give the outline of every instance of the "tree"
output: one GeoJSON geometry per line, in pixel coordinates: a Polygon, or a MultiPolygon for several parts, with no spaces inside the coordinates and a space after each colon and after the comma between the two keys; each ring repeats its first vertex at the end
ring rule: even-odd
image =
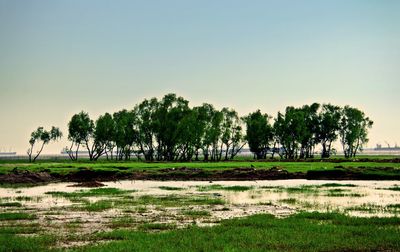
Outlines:
{"type": "Polygon", "coordinates": [[[87,112],[81,111],[80,113],[73,115],[68,125],[68,131],[69,133],[68,138],[72,143],[68,151],[67,152],[71,160],[78,160],[78,154],[79,148],[83,143],[89,149],[88,143],[94,131],[94,123],[89,116],[87,112]],[[73,147],[75,149],[73,152],[73,147]]]}
{"type": "Polygon", "coordinates": [[[183,128],[178,126],[182,123],[182,119],[189,113],[190,113],[190,109],[188,105],[188,101],[181,97],[177,97],[176,94],[166,94],[158,104],[157,108],[154,114],[153,120],[154,126],[155,137],[157,144],[157,160],[173,161],[179,157],[179,151],[178,149],[180,137],[181,132],[179,130],[183,128]]]}
{"type": "Polygon", "coordinates": [[[358,151],[362,149],[364,144],[368,142],[367,133],[368,135],[368,129],[372,127],[373,121],[366,117],[364,113],[358,109],[349,106],[345,106],[341,112],[340,127],[339,131],[340,139],[343,149],[344,154],[346,158],[355,157],[358,151]]]}
{"type": "MultiPolygon", "coordinates": [[[[235,110],[224,107],[221,111],[222,115],[221,132],[221,147],[220,154],[224,150],[222,145],[225,145],[225,155],[224,160],[233,159],[242,148],[245,144],[243,135],[242,130],[242,121],[239,117],[237,112],[235,110]]],[[[220,155],[219,157],[221,160],[222,156],[220,155]]]]}
{"type": "Polygon", "coordinates": [[[115,122],[112,117],[108,112],[98,118],[95,123],[95,127],[93,135],[93,142],[91,154],[90,156],[92,160],[96,160],[105,153],[108,160],[108,151],[110,151],[112,157],[113,150],[115,145],[114,143],[115,135],[115,122]]]}
{"type": "Polygon", "coordinates": [[[41,153],[45,145],[52,141],[56,141],[62,137],[62,133],[59,129],[59,128],[52,126],[52,127],[50,131],[46,131],[43,127],[39,127],[34,131],[31,133],[31,137],[29,141],[30,147],[27,152],[29,158],[29,162],[35,162],[41,153]],[[34,147],[34,145],[41,141],[42,143],[40,148],[35,155],[32,160],[32,158],[34,147]]]}
{"type": "Polygon", "coordinates": [[[138,158],[142,154],[147,161],[153,161],[156,147],[154,143],[155,141],[155,127],[153,119],[158,106],[158,102],[156,98],[153,98],[149,100],[146,99],[138,105],[136,105],[133,111],[134,124],[133,122],[134,131],[137,132],[136,142],[135,143],[139,149],[138,154],[138,158]]]}
{"type": "Polygon", "coordinates": [[[126,160],[130,159],[132,152],[132,148],[137,138],[137,133],[134,129],[134,112],[124,109],[120,111],[113,114],[115,125],[115,142],[117,149],[117,154],[116,159],[122,160],[123,158],[126,160]]]}
{"type": "Polygon", "coordinates": [[[205,133],[203,146],[203,150],[204,160],[208,161],[210,156],[210,160],[215,161],[220,160],[220,155],[221,151],[219,151],[219,142],[222,130],[221,127],[223,116],[222,112],[214,109],[212,105],[208,109],[207,114],[208,112],[208,122],[205,129],[205,133]]]}
{"type": "Polygon", "coordinates": [[[254,153],[257,159],[265,159],[270,144],[273,139],[273,129],[269,121],[270,117],[266,114],[262,114],[259,109],[257,111],[249,114],[249,115],[243,118],[246,124],[246,139],[249,145],[250,151],[254,153]]]}
{"type": "Polygon", "coordinates": [[[318,142],[317,132],[318,130],[319,118],[318,111],[321,105],[317,103],[314,103],[310,105],[304,105],[303,107],[296,109],[300,116],[303,117],[304,124],[303,130],[299,132],[299,142],[301,146],[300,149],[300,158],[312,158],[313,156],[315,146],[318,142]]]}
{"type": "Polygon", "coordinates": [[[325,104],[322,106],[322,110],[319,114],[319,117],[317,131],[317,137],[322,146],[321,158],[329,158],[331,154],[332,147],[332,143],[337,140],[338,134],[339,128],[340,130],[339,124],[341,116],[341,110],[339,106],[329,104],[325,104]]]}
{"type": "Polygon", "coordinates": [[[278,112],[278,116],[275,120],[274,127],[275,136],[278,142],[282,147],[284,151],[285,158],[289,159],[293,159],[298,157],[299,143],[301,143],[304,132],[306,132],[306,126],[304,118],[304,112],[300,110],[293,107],[287,107],[284,114],[278,112]]]}

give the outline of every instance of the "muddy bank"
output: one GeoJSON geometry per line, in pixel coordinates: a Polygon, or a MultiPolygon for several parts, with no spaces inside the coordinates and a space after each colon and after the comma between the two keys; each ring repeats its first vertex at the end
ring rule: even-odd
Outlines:
{"type": "Polygon", "coordinates": [[[313,170],[305,172],[295,172],[291,173],[278,167],[274,167],[270,169],[240,168],[221,170],[208,170],[196,168],[190,168],[184,167],[152,170],[128,171],[115,169],[105,170],[81,169],[77,171],[72,171],[66,174],[52,173],[48,170],[40,172],[31,172],[27,170],[21,170],[15,169],[8,174],[0,175],[0,183],[29,183],[34,184],[38,183],[59,182],[76,182],[81,183],[99,181],[114,181],[127,179],[130,180],[191,180],[204,181],[211,180],[215,181],[228,180],[233,180],[237,181],[246,180],[278,180],[287,179],[340,180],[400,180],[400,170],[391,167],[369,168],[364,167],[348,168],[338,166],[331,170],[313,170]]]}

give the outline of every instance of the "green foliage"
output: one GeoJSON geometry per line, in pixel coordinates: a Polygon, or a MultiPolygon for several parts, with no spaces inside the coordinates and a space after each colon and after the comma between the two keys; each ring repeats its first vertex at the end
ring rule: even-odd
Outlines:
{"type": "Polygon", "coordinates": [[[80,113],[73,115],[71,119],[68,124],[68,139],[73,143],[68,150],[68,153],[72,161],[73,160],[78,160],[78,154],[79,148],[83,143],[88,149],[88,143],[93,134],[94,130],[94,122],[90,118],[88,113],[81,111],[80,113]],[[75,151],[73,151],[73,147],[75,147],[75,151]]]}
{"type": "Polygon", "coordinates": [[[339,123],[341,115],[341,111],[340,107],[329,104],[322,105],[322,110],[319,115],[319,123],[317,129],[317,134],[318,140],[321,142],[322,148],[321,158],[329,158],[331,154],[331,149],[332,144],[337,138],[340,127],[339,123]]]}
{"type": "Polygon", "coordinates": [[[62,133],[59,129],[59,128],[52,126],[51,130],[49,131],[45,130],[43,127],[39,127],[34,131],[31,133],[31,137],[29,141],[30,146],[27,152],[29,159],[30,162],[35,162],[41,153],[45,145],[52,141],[56,141],[62,137],[62,133]],[[38,150],[36,155],[32,158],[33,153],[34,149],[34,145],[38,142],[42,142],[40,149],[38,150]]]}
{"type": "Polygon", "coordinates": [[[340,140],[344,151],[345,157],[355,157],[358,151],[362,149],[364,144],[368,142],[367,133],[368,135],[368,129],[372,127],[373,123],[369,118],[365,116],[364,112],[357,109],[349,106],[345,106],[342,110],[342,115],[340,121],[340,128],[339,132],[340,136],[340,140]]]}
{"type": "Polygon", "coordinates": [[[273,139],[273,129],[269,121],[270,117],[266,114],[261,114],[260,110],[249,114],[248,116],[244,117],[246,124],[246,139],[248,143],[251,152],[255,154],[257,159],[266,159],[267,152],[270,148],[269,146],[273,139]]]}
{"type": "Polygon", "coordinates": [[[372,127],[372,122],[361,111],[347,106],[343,108],[329,104],[322,105],[315,103],[296,108],[291,106],[286,107],[284,114],[279,111],[272,126],[269,122],[270,118],[267,114],[263,114],[258,110],[241,119],[235,110],[225,107],[220,110],[215,109],[213,105],[205,103],[200,106],[191,108],[187,100],[170,92],[160,99],[155,98],[145,99],[131,110],[124,109],[113,114],[106,113],[93,122],[87,113],[83,111],[73,116],[68,124],[69,132],[69,139],[72,143],[71,147],[67,150],[72,160],[77,160],[79,147],[83,145],[88,151],[90,160],[97,160],[100,156],[105,155],[109,158],[119,160],[128,160],[135,155],[140,161],[143,157],[146,161],[184,161],[199,160],[202,156],[204,161],[233,160],[247,143],[257,159],[265,159],[270,151],[273,159],[275,153],[287,159],[304,159],[314,157],[316,145],[322,144],[321,158],[329,158],[333,150],[332,144],[340,134],[346,157],[354,157],[362,148],[367,141],[367,128],[372,127]],[[246,135],[243,127],[246,123],[246,135]]]}

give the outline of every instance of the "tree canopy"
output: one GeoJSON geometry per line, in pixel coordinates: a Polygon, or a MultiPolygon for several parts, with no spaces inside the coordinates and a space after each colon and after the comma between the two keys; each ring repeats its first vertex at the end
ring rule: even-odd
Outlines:
{"type": "Polygon", "coordinates": [[[279,111],[275,119],[259,110],[242,117],[233,109],[225,107],[218,111],[213,105],[205,103],[200,106],[190,107],[189,101],[175,94],[168,94],[160,99],[155,98],[145,99],[130,110],[124,109],[111,114],[106,113],[93,122],[88,113],[83,111],[77,114],[73,115],[68,125],[68,139],[72,142],[67,154],[75,161],[78,157],[78,151],[81,146],[87,149],[90,160],[95,160],[104,155],[108,158],[123,159],[127,160],[134,156],[147,161],[186,161],[195,160],[216,161],[233,159],[242,149],[246,144],[257,159],[265,159],[269,153],[273,156],[276,152],[285,159],[310,158],[315,157],[316,149],[321,148],[320,154],[322,158],[329,158],[333,152],[332,144],[339,138],[346,157],[354,157],[363,147],[368,140],[368,129],[372,127],[372,121],[361,111],[349,106],[341,107],[330,104],[321,104],[315,103],[298,107],[288,106],[283,113],[279,111]]]}

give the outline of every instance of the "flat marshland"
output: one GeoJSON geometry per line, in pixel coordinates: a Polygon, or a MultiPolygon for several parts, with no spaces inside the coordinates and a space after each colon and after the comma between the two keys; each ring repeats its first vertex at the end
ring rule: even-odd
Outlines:
{"type": "Polygon", "coordinates": [[[247,161],[212,163],[170,163],[110,162],[90,163],[46,162],[30,164],[19,162],[1,162],[0,167],[3,181],[0,190],[0,251],[57,251],[61,250],[82,251],[264,251],[374,251],[379,250],[400,251],[400,182],[394,178],[399,174],[399,162],[377,160],[361,162],[253,162],[247,161]],[[321,178],[315,179],[302,178],[286,179],[275,177],[268,179],[257,179],[258,170],[269,171],[268,175],[305,173],[311,171],[322,172],[321,178]],[[88,170],[90,175],[113,173],[114,178],[108,180],[106,176],[97,176],[100,187],[88,188],[81,183],[86,181],[88,170]],[[355,181],[350,174],[361,174],[383,178],[379,180],[362,179],[358,177],[355,181]],[[329,178],[327,171],[348,176],[340,180],[329,178]],[[214,173],[234,176],[224,180],[220,174],[218,180],[213,180],[214,173]],[[148,175],[143,179],[131,179],[131,173],[138,177],[140,173],[148,175]],[[233,180],[241,173],[245,179],[233,180]],[[152,176],[158,176],[167,180],[155,180],[152,176]],[[196,180],[189,180],[194,172],[196,180]],[[22,181],[25,175],[30,182],[22,181]],[[22,180],[10,183],[10,179],[22,180]],[[47,174],[41,177],[34,177],[39,174],[47,174]]]}

